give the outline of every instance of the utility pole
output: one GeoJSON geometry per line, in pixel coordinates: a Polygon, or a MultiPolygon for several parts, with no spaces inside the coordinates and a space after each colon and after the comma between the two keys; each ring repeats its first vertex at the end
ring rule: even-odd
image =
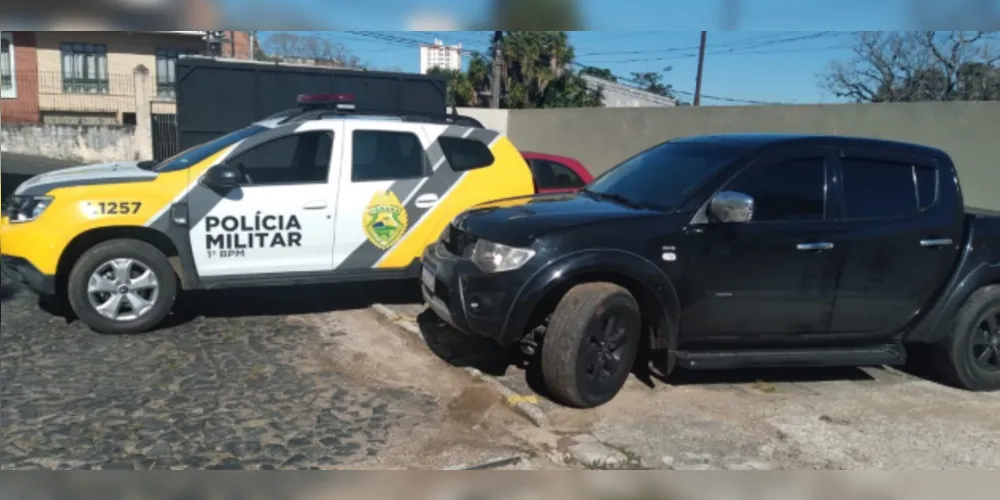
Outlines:
{"type": "Polygon", "coordinates": [[[493,39],[494,47],[493,63],[491,85],[491,108],[497,109],[500,107],[501,79],[503,55],[502,56],[503,31],[495,31],[493,39]]]}
{"type": "Polygon", "coordinates": [[[695,94],[693,104],[695,106],[700,106],[704,64],[707,35],[707,31],[702,31],[701,33],[698,64],[697,70],[695,94]]]}

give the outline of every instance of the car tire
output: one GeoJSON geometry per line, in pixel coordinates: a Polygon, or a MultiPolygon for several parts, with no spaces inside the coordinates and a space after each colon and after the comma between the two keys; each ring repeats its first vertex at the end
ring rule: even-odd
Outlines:
{"type": "Polygon", "coordinates": [[[552,314],[541,348],[541,370],[546,387],[553,399],[562,404],[580,408],[590,408],[605,404],[616,396],[623,386],[632,370],[641,342],[641,315],[636,299],[625,289],[612,283],[586,283],[571,288],[560,301],[552,314]]]}
{"type": "Polygon", "coordinates": [[[979,392],[1000,390],[1000,285],[993,285],[981,289],[972,294],[956,315],[945,338],[934,346],[933,352],[936,371],[946,382],[959,388],[979,392]]]}
{"type": "Polygon", "coordinates": [[[172,310],[177,293],[177,278],[165,255],[155,247],[142,241],[129,239],[119,239],[98,244],[88,250],[77,260],[70,273],[67,284],[67,298],[76,316],[93,330],[100,333],[117,334],[132,334],[146,332],[158,326],[172,310]],[[95,276],[98,274],[105,276],[119,288],[113,292],[90,292],[92,279],[97,283],[106,283],[95,276]],[[109,304],[106,310],[111,311],[113,304],[111,294],[119,298],[119,305],[112,314],[117,314],[117,319],[103,314],[98,309],[98,305],[109,304]],[[145,301],[139,315],[132,307],[134,294],[145,301]],[[113,279],[116,267],[126,270],[127,278],[120,274],[113,279]],[[142,279],[143,271],[149,271],[155,280],[142,279]]]}

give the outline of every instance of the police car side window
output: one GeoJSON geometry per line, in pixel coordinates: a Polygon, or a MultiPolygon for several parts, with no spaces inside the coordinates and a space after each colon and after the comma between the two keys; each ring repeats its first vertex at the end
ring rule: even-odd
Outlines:
{"type": "Polygon", "coordinates": [[[494,156],[487,145],[480,141],[453,137],[439,137],[438,142],[452,170],[457,171],[466,171],[489,166],[493,164],[495,159],[494,156]]]}
{"type": "Polygon", "coordinates": [[[426,153],[419,139],[415,134],[407,132],[364,130],[353,131],[352,144],[352,182],[361,182],[379,181],[425,177],[429,169],[426,153]]]}
{"type": "Polygon", "coordinates": [[[334,135],[329,131],[309,131],[289,135],[263,143],[227,161],[227,164],[241,167],[249,178],[248,185],[306,184],[327,182],[334,135]]]}

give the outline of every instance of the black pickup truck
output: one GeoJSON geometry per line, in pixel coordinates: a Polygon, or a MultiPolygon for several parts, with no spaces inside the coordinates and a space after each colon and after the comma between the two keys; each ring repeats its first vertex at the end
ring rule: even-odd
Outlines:
{"type": "Polygon", "coordinates": [[[953,162],[944,151],[919,145],[871,139],[830,136],[762,134],[698,136],[667,141],[642,152],[603,174],[580,193],[501,200],[460,214],[423,256],[422,291],[431,309],[446,322],[468,334],[492,338],[504,346],[519,347],[540,366],[548,391],[563,404],[590,408],[611,400],[623,386],[642,347],[660,368],[715,369],[770,366],[791,367],[898,365],[906,362],[908,348],[927,346],[941,375],[956,386],[981,392],[1000,389],[1000,215],[966,209],[953,162]]]}

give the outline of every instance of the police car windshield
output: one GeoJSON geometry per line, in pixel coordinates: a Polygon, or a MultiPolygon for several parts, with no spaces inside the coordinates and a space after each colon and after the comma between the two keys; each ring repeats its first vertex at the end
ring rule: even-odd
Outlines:
{"type": "Polygon", "coordinates": [[[626,200],[631,204],[656,210],[672,210],[678,207],[713,174],[730,160],[746,150],[744,148],[731,145],[700,143],[666,142],[636,155],[601,175],[586,187],[585,191],[595,195],[626,200]]]}
{"type": "Polygon", "coordinates": [[[225,135],[183,151],[162,161],[153,170],[157,172],[168,172],[186,169],[202,161],[222,149],[232,145],[244,139],[270,129],[259,125],[254,125],[225,135]]]}

